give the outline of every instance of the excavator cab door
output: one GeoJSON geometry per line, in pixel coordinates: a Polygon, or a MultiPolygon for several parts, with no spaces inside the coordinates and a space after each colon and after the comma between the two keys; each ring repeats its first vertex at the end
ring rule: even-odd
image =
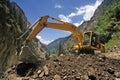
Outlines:
{"type": "Polygon", "coordinates": [[[97,36],[96,34],[92,32],[91,41],[91,46],[98,48],[97,47],[99,46],[97,46],[99,42],[98,34],[97,36]]]}
{"type": "Polygon", "coordinates": [[[91,43],[90,44],[91,40],[91,36],[90,38],[91,34],[90,32],[85,32],[84,35],[84,40],[83,45],[85,46],[89,46],[91,43]]]}
{"type": "Polygon", "coordinates": [[[97,35],[93,32],[91,31],[87,31],[89,32],[85,32],[84,35],[84,41],[83,45],[86,46],[94,48],[97,48],[98,47],[99,39],[97,35]]]}

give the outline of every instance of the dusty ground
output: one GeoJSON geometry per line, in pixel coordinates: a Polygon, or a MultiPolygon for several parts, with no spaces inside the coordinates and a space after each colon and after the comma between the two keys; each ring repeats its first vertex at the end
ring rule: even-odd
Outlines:
{"type": "Polygon", "coordinates": [[[120,59],[120,44],[119,46],[115,46],[111,49],[105,54],[104,55],[109,58],[112,59],[120,59]]]}
{"type": "Polygon", "coordinates": [[[52,59],[42,61],[42,67],[37,68],[33,73],[33,75],[29,76],[29,71],[31,71],[31,69],[30,68],[25,77],[20,77],[20,75],[16,75],[16,71],[14,69],[10,71],[10,69],[7,77],[10,80],[120,80],[120,48],[117,48],[114,52],[114,49],[106,53],[92,55],[90,54],[70,55],[66,56],[62,56],[51,58],[52,59]]]}

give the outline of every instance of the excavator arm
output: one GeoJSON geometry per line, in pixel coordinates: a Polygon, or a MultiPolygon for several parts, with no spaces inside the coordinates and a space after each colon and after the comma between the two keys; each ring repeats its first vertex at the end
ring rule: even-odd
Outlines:
{"type": "Polygon", "coordinates": [[[35,20],[35,24],[30,27],[30,30],[34,25],[35,27],[30,33],[26,39],[26,40],[30,40],[34,38],[42,29],[47,28],[51,28],[55,29],[68,31],[71,32],[76,40],[77,41],[82,44],[81,45],[83,44],[83,38],[84,40],[83,35],[80,31],[79,28],[78,28],[74,25],[70,23],[64,22],[55,18],[53,18],[48,16],[44,16],[42,17],[36,21],[35,20]],[[48,22],[48,18],[50,18],[55,21],[57,22],[48,22]]]}

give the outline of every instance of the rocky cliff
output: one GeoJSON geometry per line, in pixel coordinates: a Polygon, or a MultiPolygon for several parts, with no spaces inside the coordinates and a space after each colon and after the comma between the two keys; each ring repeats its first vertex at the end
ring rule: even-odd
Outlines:
{"type": "Polygon", "coordinates": [[[45,51],[45,50],[41,43],[36,39],[29,42],[27,46],[23,50],[23,52],[21,56],[17,56],[16,54],[17,50],[17,47],[21,45],[20,44],[25,40],[25,37],[19,40],[16,40],[16,38],[18,38],[28,27],[26,26],[30,23],[27,20],[27,19],[23,11],[16,3],[12,2],[11,1],[11,4],[9,0],[0,0],[0,75],[2,74],[4,70],[5,70],[10,66],[17,64],[20,62],[25,62],[30,63],[28,62],[32,63],[33,61],[33,63],[37,62],[39,57],[43,56],[44,58],[45,54],[44,55],[45,51]]]}

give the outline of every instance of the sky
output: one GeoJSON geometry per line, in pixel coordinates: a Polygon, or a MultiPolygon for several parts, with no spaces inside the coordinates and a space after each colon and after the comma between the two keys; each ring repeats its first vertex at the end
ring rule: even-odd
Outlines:
{"type": "MultiPolygon", "coordinates": [[[[35,21],[42,16],[48,15],[52,17],[56,18],[60,20],[64,20],[63,21],[71,23],[77,26],[81,24],[85,21],[91,20],[90,19],[93,15],[98,6],[102,3],[103,0],[9,0],[12,2],[16,2],[23,10],[28,20],[31,24],[35,21]]],[[[46,44],[48,44],[53,41],[59,38],[65,37],[70,35],[72,33],[68,32],[59,30],[44,28],[46,29],[44,29],[40,32],[39,33],[36,37],[43,43],[46,44]]]]}

